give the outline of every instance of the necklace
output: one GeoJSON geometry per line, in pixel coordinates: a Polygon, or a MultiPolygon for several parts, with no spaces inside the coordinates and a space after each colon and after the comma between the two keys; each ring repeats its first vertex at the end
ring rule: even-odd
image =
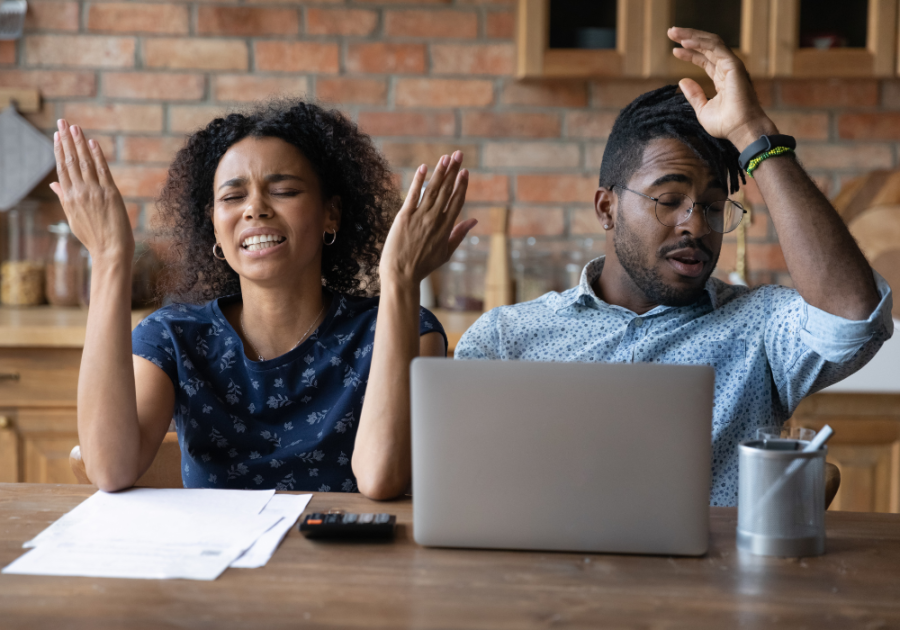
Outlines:
{"type": "MultiPolygon", "coordinates": [[[[291,350],[295,349],[307,336],[318,321],[319,318],[325,310],[325,305],[323,301],[322,308],[317,315],[308,329],[304,333],[291,350]]],[[[265,361],[266,359],[260,354],[259,354],[247,335],[244,327],[243,314],[243,307],[239,319],[242,332],[244,337],[250,344],[252,349],[258,356],[259,361],[265,361]]]]}

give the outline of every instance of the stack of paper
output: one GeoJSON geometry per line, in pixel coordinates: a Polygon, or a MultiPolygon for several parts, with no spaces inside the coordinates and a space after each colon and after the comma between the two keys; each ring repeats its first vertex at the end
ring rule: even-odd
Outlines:
{"type": "Polygon", "coordinates": [[[312,495],[274,495],[275,490],[263,491],[137,488],[117,493],[97,492],[22,547],[33,549],[3,569],[3,573],[154,579],[177,578],[213,580],[229,567],[254,568],[264,565],[305,508],[312,495]]]}

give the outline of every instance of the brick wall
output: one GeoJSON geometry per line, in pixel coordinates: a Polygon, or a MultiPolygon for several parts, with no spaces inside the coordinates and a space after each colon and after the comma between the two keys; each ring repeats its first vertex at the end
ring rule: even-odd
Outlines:
{"type": "MultiPolygon", "coordinates": [[[[136,226],[146,224],[153,212],[152,200],[184,135],[224,112],[272,94],[300,94],[339,106],[373,136],[405,184],[420,161],[433,165],[439,155],[460,147],[472,172],[466,213],[479,217],[492,205],[507,204],[512,208],[511,231],[515,237],[535,236],[561,251],[574,239],[593,238],[595,250],[602,250],[604,240],[592,211],[592,198],[605,140],[618,110],[638,94],[663,83],[658,81],[556,81],[520,82],[514,79],[514,0],[320,0],[313,2],[271,0],[172,2],[104,2],[31,0],[25,37],[17,42],[0,42],[0,86],[38,87],[45,99],[43,111],[29,118],[50,134],[58,117],[66,116],[102,143],[136,226]]],[[[900,82],[867,80],[757,82],[762,100],[783,132],[798,136],[801,158],[824,190],[832,195],[846,178],[872,169],[897,167],[900,126],[900,82]]],[[[764,208],[758,206],[750,233],[749,262],[752,282],[788,281],[778,241],[764,208]]],[[[734,266],[734,238],[724,248],[719,267],[726,271],[734,266]]]]}

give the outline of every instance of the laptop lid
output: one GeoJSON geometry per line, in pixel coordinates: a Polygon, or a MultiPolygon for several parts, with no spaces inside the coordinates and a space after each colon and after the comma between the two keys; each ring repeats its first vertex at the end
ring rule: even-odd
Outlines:
{"type": "Polygon", "coordinates": [[[433,546],[687,555],[703,555],[708,545],[711,439],[714,370],[708,366],[477,361],[418,358],[411,364],[414,539],[421,545],[433,546]]]}

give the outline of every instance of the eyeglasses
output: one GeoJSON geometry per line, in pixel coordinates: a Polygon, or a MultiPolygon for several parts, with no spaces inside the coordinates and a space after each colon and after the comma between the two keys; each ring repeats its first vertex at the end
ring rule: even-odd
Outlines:
{"type": "Polygon", "coordinates": [[[668,227],[674,227],[689,221],[695,207],[699,206],[703,208],[705,220],[711,230],[722,234],[730,232],[737,228],[747,211],[738,203],[727,199],[706,204],[695,203],[689,196],[679,193],[663,193],[658,197],[653,197],[614,183],[611,188],[619,188],[639,195],[655,202],[655,213],[659,222],[668,227]]]}

